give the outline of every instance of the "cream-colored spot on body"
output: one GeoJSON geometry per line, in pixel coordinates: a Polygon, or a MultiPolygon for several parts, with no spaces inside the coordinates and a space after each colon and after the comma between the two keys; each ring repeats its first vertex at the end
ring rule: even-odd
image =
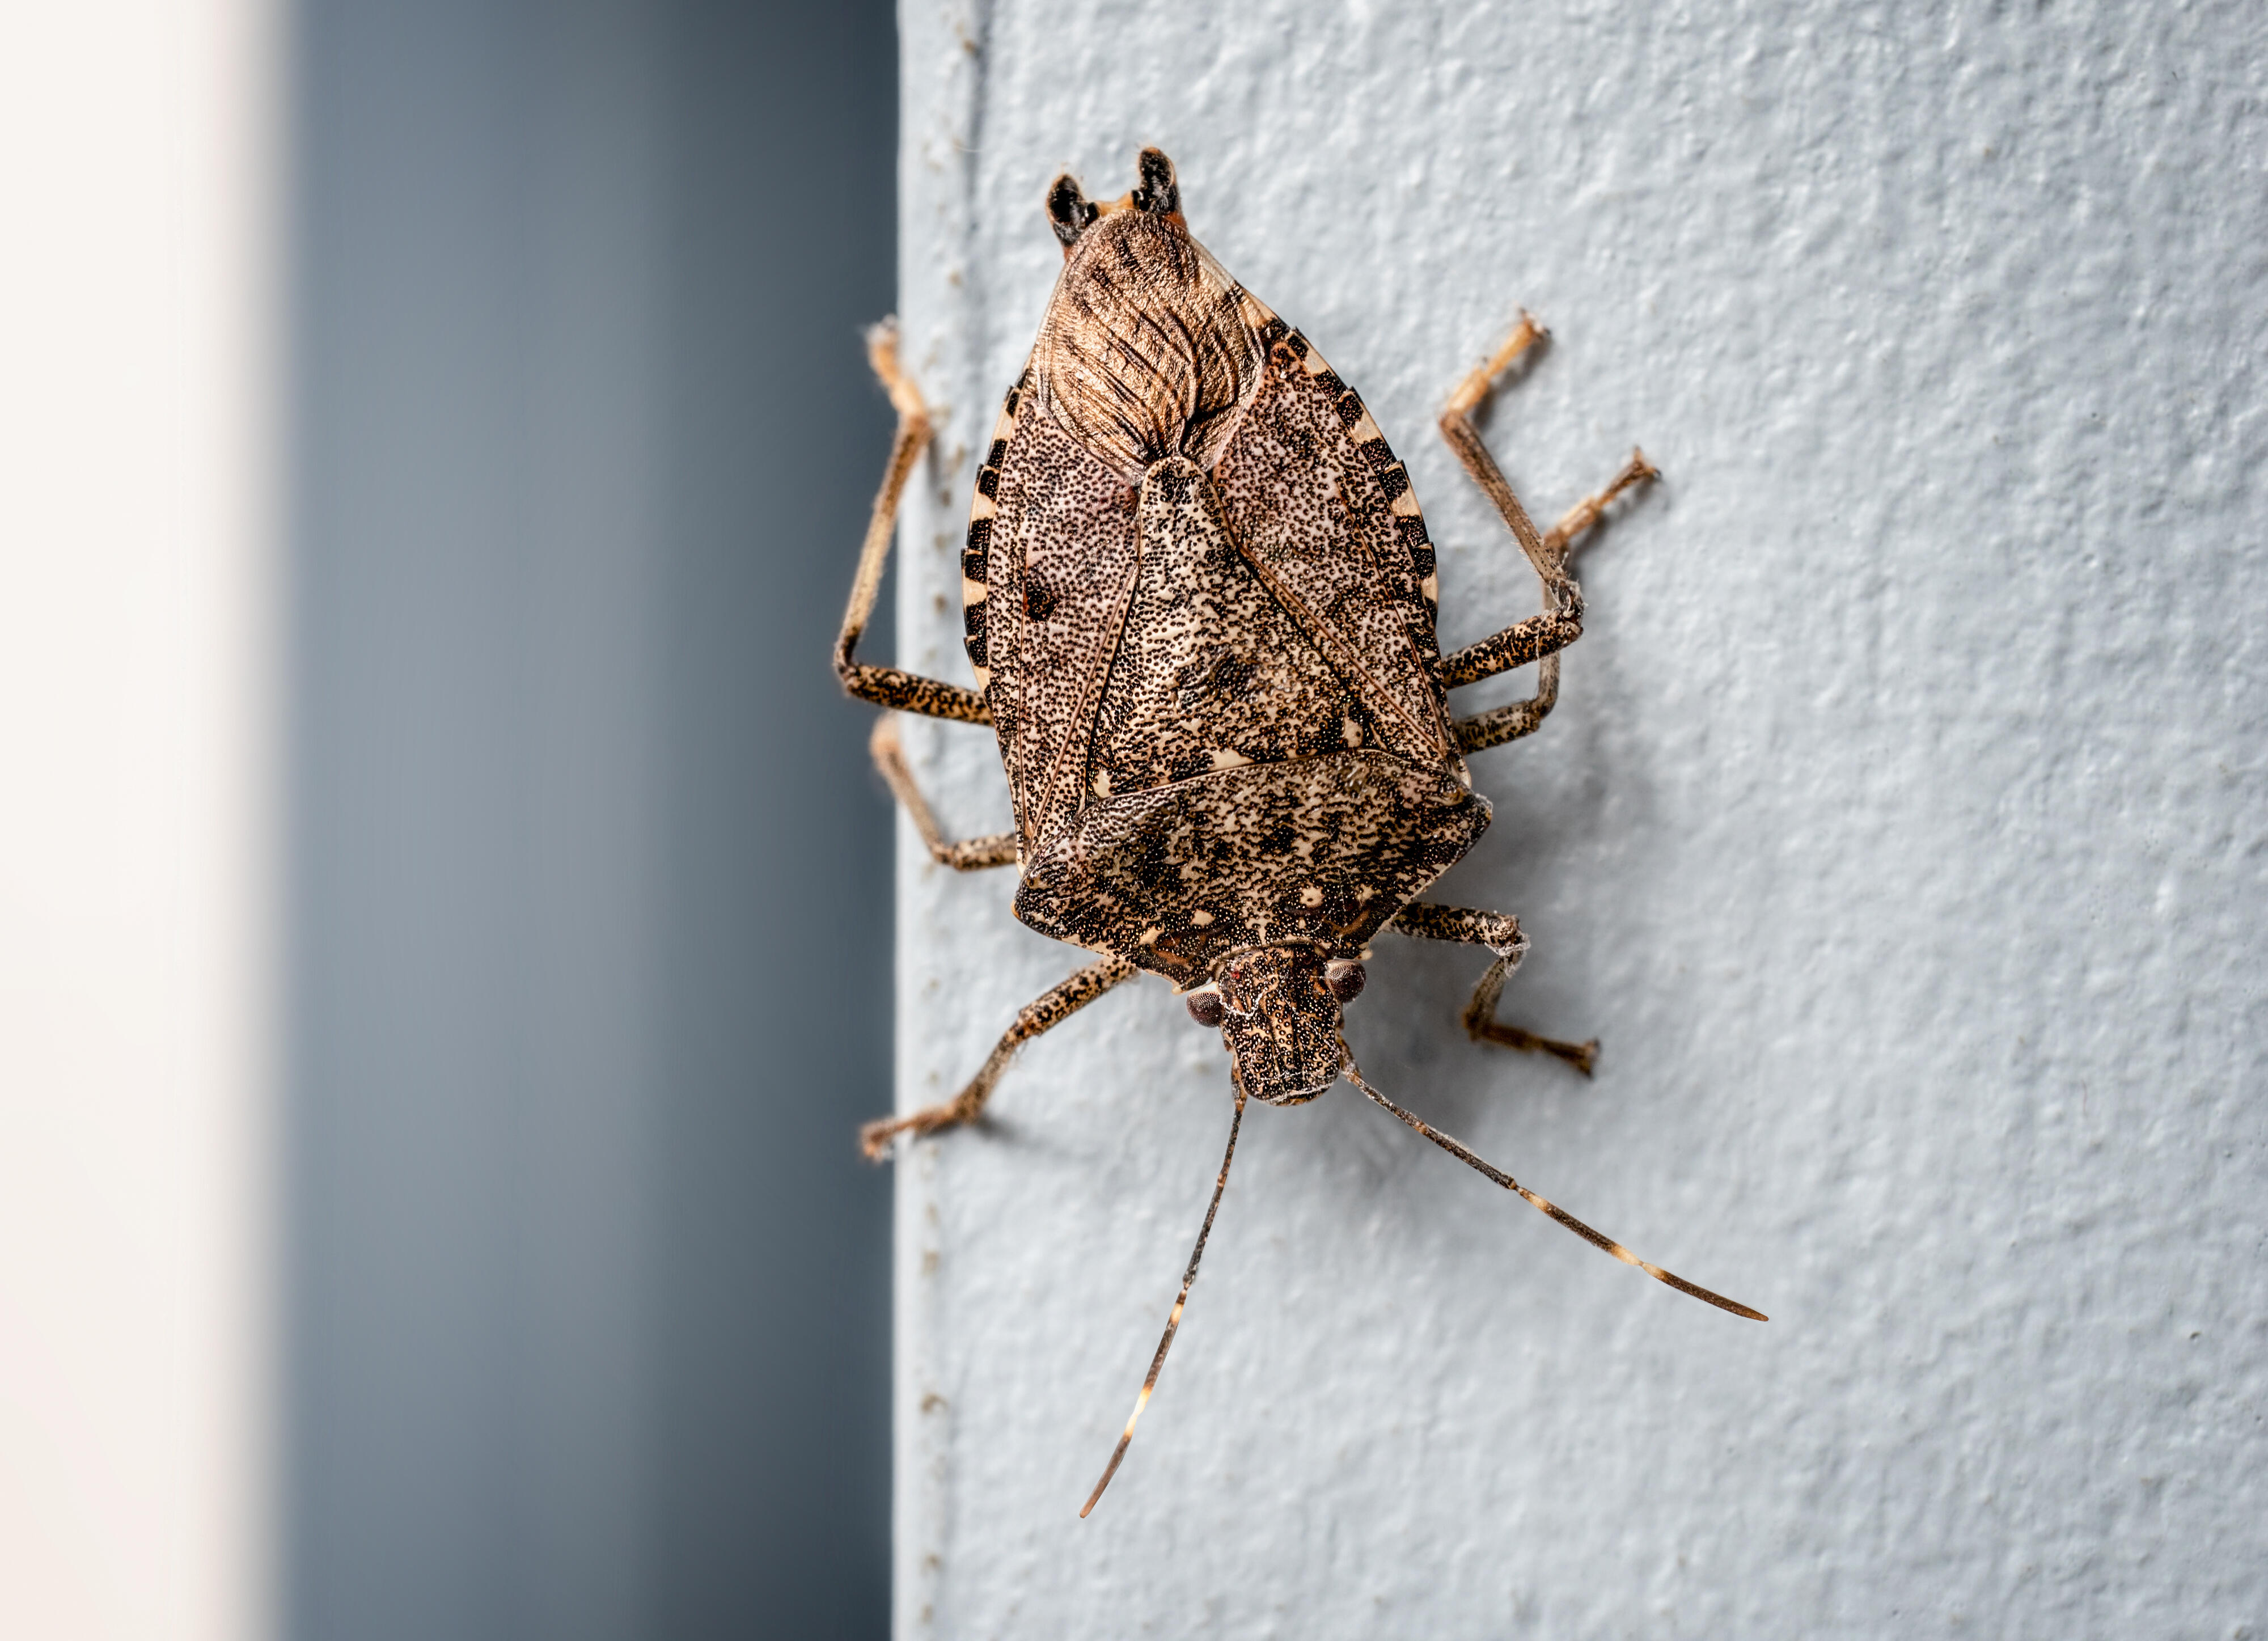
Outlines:
{"type": "Polygon", "coordinates": [[[970,514],[971,521],[992,518],[998,512],[996,499],[979,490],[975,492],[970,514]]]}
{"type": "Polygon", "coordinates": [[[1349,431],[1349,437],[1359,445],[1378,439],[1382,437],[1377,425],[1366,408],[1349,431]]]}
{"type": "Polygon", "coordinates": [[[987,584],[963,577],[961,584],[964,607],[984,604],[988,595],[987,584]]]}
{"type": "Polygon", "coordinates": [[[1427,575],[1420,583],[1421,594],[1428,603],[1438,604],[1439,599],[1438,575],[1427,575]]]}
{"type": "MultiPolygon", "coordinates": [[[[1366,903],[1369,899],[1373,898],[1378,892],[1375,887],[1366,884],[1359,887],[1355,892],[1355,898],[1358,904],[1366,903]]],[[[1363,957],[1367,958],[1368,954],[1366,951],[1363,957]]]]}
{"type": "Polygon", "coordinates": [[[1322,905],[1324,896],[1321,888],[1311,885],[1301,889],[1299,897],[1300,903],[1304,906],[1311,908],[1322,905]]]}
{"type": "Polygon", "coordinates": [[[988,689],[991,673],[989,668],[976,666],[974,669],[976,688],[980,694],[988,689]]]}
{"type": "Polygon", "coordinates": [[[1232,749],[1213,748],[1210,752],[1211,766],[1217,770],[1241,766],[1252,761],[1243,754],[1232,749]]]}
{"type": "Polygon", "coordinates": [[[1093,779],[1093,790],[1097,797],[1108,798],[1111,794],[1111,784],[1107,771],[1096,770],[1093,779]]]}
{"type": "Polygon", "coordinates": [[[1343,720],[1343,737],[1344,744],[1351,748],[1358,748],[1363,745],[1363,736],[1360,724],[1350,717],[1343,720]]]}
{"type": "Polygon", "coordinates": [[[1391,511],[1398,517],[1413,518],[1421,516],[1422,510],[1416,497],[1414,488],[1405,488],[1391,504],[1391,511]]]}
{"type": "Polygon", "coordinates": [[[1207,910],[1198,909],[1191,914],[1191,921],[1194,925],[1199,927],[1210,926],[1214,921],[1214,916],[1207,910]]]}
{"type": "Polygon", "coordinates": [[[1152,926],[1143,931],[1138,938],[1138,943],[1144,946],[1152,946],[1155,944],[1162,931],[1160,927],[1152,926]]]}

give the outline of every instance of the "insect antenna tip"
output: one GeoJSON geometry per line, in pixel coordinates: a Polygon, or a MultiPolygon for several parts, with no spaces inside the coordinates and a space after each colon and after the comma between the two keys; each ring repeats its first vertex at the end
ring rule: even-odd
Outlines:
{"type": "Polygon", "coordinates": [[[1643,1259],[1490,1164],[1455,1138],[1431,1126],[1379,1092],[1365,1079],[1342,1041],[1344,1076],[1364,1094],[1415,1131],[1508,1191],[1513,1192],[1568,1230],[1617,1260],[1638,1269],[1665,1284],[1734,1315],[1758,1321],[1770,1321],[1764,1313],[1696,1284],[1643,1259]]]}

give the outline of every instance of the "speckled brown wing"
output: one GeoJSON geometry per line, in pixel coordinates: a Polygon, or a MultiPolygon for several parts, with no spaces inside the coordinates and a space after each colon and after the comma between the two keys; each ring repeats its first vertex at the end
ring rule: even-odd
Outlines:
{"type": "Polygon", "coordinates": [[[1382,743],[1420,762],[1458,757],[1445,693],[1438,684],[1435,614],[1438,595],[1433,554],[1410,480],[1359,397],[1338,379],[1314,348],[1248,294],[1242,296],[1247,320],[1269,347],[1262,383],[1212,472],[1228,523],[1246,555],[1339,674],[1352,682],[1374,717],[1382,743]]]}
{"type": "Polygon", "coordinates": [[[1373,713],[1328,662],[1235,544],[1212,481],[1195,462],[1178,455],[1160,461],[1144,478],[1138,502],[1139,561],[1133,597],[1094,723],[1086,784],[1093,798],[1140,791],[1244,763],[1272,763],[1372,744],[1377,740],[1373,713]]]}
{"type": "Polygon", "coordinates": [[[1408,480],[1367,413],[1304,340],[1232,282],[1176,224],[1124,218],[1095,231],[1065,266],[1030,365],[1009,395],[978,476],[963,567],[967,644],[997,728],[1027,860],[1074,825],[1087,803],[1228,769],[1378,749],[1464,777],[1437,675],[1432,554],[1408,480]]]}
{"type": "Polygon", "coordinates": [[[1067,437],[1052,417],[1035,407],[1029,370],[1008,396],[978,479],[963,564],[966,642],[991,710],[1025,851],[1030,854],[1054,815],[1077,809],[1085,770],[1087,729],[1124,617],[1137,563],[1136,496],[1119,477],[1067,437]]]}

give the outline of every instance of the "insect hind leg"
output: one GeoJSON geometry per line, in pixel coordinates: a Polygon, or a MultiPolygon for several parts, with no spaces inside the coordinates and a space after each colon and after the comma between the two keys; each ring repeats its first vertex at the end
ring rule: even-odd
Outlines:
{"type": "Polygon", "coordinates": [[[1481,978],[1462,1019],[1471,1039],[1525,1051],[1543,1053],[1565,1061],[1587,1077],[1592,1076],[1599,1044],[1595,1038],[1579,1043],[1548,1038],[1499,1021],[1495,1015],[1505,982],[1525,955],[1528,944],[1515,916],[1491,911],[1413,901],[1395,916],[1390,926],[1409,937],[1486,946],[1496,959],[1481,978]]]}
{"type": "Polygon", "coordinates": [[[1571,558],[1574,543],[1599,522],[1609,504],[1626,491],[1641,483],[1649,482],[1661,476],[1641,450],[1634,447],[1631,458],[1606,486],[1570,509],[1544,537],[1545,548],[1564,563],[1571,558]]]}
{"type": "MultiPolygon", "coordinates": [[[[1559,651],[1580,636],[1582,607],[1580,589],[1571,578],[1564,579],[1557,594],[1558,606],[1444,658],[1440,666],[1445,688],[1454,688],[1535,660],[1538,664],[1535,694],[1528,697],[1453,722],[1461,751],[1469,753],[1534,733],[1556,704],[1560,676],[1559,651]]],[[[1552,555],[1565,564],[1579,539],[1594,526],[1612,500],[1634,485],[1660,476],[1641,451],[1634,450],[1631,460],[1608,485],[1569,511],[1543,540],[1552,555]]],[[[1554,596],[1547,585],[1547,605],[1554,596]]]]}
{"type": "Polygon", "coordinates": [[[933,433],[927,409],[917,386],[898,363],[896,320],[889,319],[874,327],[866,335],[870,364],[888,394],[899,417],[890,459],[873,504],[833,660],[838,676],[850,694],[880,706],[958,721],[990,723],[990,710],[984,697],[975,690],[887,666],[857,663],[855,648],[872,614],[895,535],[898,510],[906,483],[933,433]]]}
{"type": "Polygon", "coordinates": [[[1012,832],[952,842],[946,840],[903,755],[894,715],[887,713],[879,717],[870,738],[870,751],[878,768],[896,799],[907,810],[933,860],[960,872],[974,871],[1017,864],[1020,856],[1018,835],[1012,832]]]}
{"type": "Polygon", "coordinates": [[[1017,1050],[1115,987],[1134,978],[1139,971],[1128,960],[1114,956],[1077,971],[1020,1011],[976,1075],[951,1100],[923,1108],[905,1116],[875,1121],[861,1127],[860,1144],[867,1159],[879,1160],[899,1133],[927,1134],[973,1122],[980,1116],[998,1081],[1017,1050]]]}
{"type": "Polygon", "coordinates": [[[1564,554],[1551,553],[1482,439],[1471,416],[1491,393],[1496,378],[1549,335],[1541,324],[1524,310],[1512,335],[1490,359],[1466,375],[1449,396],[1437,423],[1444,438],[1477,486],[1487,495],[1543,582],[1548,593],[1565,579],[1564,554]]]}
{"type": "Polygon", "coordinates": [[[1483,441],[1471,416],[1492,392],[1496,379],[1549,334],[1540,323],[1523,311],[1519,325],[1495,355],[1467,375],[1451,394],[1439,420],[1442,435],[1476,483],[1486,494],[1535,569],[1543,584],[1544,612],[1443,659],[1443,686],[1454,688],[1534,661],[1539,663],[1535,695],[1454,723],[1461,751],[1472,752],[1533,733],[1556,704],[1560,667],[1557,652],[1580,636],[1583,605],[1580,589],[1566,571],[1574,543],[1597,523],[1608,505],[1625,490],[1660,475],[1638,450],[1609,484],[1570,510],[1549,533],[1539,534],[1483,441]]]}

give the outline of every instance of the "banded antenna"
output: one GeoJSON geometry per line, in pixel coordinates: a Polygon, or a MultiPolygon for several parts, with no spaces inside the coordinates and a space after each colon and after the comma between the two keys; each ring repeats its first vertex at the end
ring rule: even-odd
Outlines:
{"type": "Polygon", "coordinates": [[[1486,1162],[1457,1140],[1435,1129],[1396,1104],[1367,1083],[1347,1051],[1344,1067],[1346,1077],[1362,1093],[1407,1125],[1499,1186],[1521,1196],[1531,1205],[1595,1247],[1678,1291],[1739,1316],[1761,1322],[1769,1320],[1764,1314],[1688,1281],[1643,1259],[1486,1162]]]}
{"type": "Polygon", "coordinates": [[[1101,1475],[1079,1513],[1082,1520],[1089,1514],[1118,1469],[1130,1446],[1138,1422],[1152,1394],[1168,1350],[1177,1331],[1226,1186],[1246,1102],[1246,1093],[1241,1076],[1235,1081],[1235,1103],[1230,1135],[1212,1196],[1190,1256],[1178,1295],[1130,1417],[1101,1475]]]}

